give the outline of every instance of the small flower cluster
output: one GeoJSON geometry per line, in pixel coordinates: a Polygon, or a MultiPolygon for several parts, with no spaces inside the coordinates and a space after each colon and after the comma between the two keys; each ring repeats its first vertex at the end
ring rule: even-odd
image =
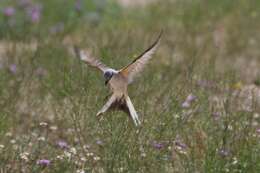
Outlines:
{"type": "Polygon", "coordinates": [[[190,93],[182,104],[182,107],[185,108],[189,108],[190,107],[192,102],[196,100],[197,98],[195,95],[191,94],[190,93]]]}
{"type": "Polygon", "coordinates": [[[37,160],[37,164],[41,166],[50,166],[51,162],[50,160],[46,159],[39,159],[41,160],[37,160]]]}
{"type": "Polygon", "coordinates": [[[5,8],[4,7],[3,12],[4,16],[9,17],[10,17],[14,15],[16,11],[14,7],[10,6],[9,6],[5,8]]]}
{"type": "Polygon", "coordinates": [[[68,142],[66,142],[62,140],[61,140],[57,142],[57,146],[62,149],[67,149],[69,147],[67,143],[68,142]]]}
{"type": "Polygon", "coordinates": [[[14,17],[16,14],[17,13],[25,15],[27,20],[28,20],[32,23],[37,23],[40,21],[42,12],[42,6],[43,5],[34,3],[30,0],[21,0],[14,6],[8,6],[4,8],[2,12],[4,16],[8,18],[9,21],[15,21],[15,19],[14,17]]]}
{"type": "Polygon", "coordinates": [[[174,149],[177,153],[182,154],[187,154],[187,152],[188,146],[184,143],[178,138],[174,141],[174,149]]]}
{"type": "Polygon", "coordinates": [[[161,142],[153,141],[151,145],[156,149],[160,150],[164,148],[165,146],[166,145],[161,142]]]}
{"type": "Polygon", "coordinates": [[[30,161],[29,160],[29,157],[30,153],[28,152],[22,152],[24,153],[20,153],[20,155],[19,155],[21,159],[22,160],[26,162],[30,161]]]}

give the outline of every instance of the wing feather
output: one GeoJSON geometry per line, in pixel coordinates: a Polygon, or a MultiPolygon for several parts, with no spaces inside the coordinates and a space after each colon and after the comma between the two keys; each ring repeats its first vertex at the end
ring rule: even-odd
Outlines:
{"type": "Polygon", "coordinates": [[[104,73],[107,70],[111,68],[108,67],[99,60],[98,59],[93,57],[87,52],[79,49],[78,47],[74,46],[74,51],[77,57],[78,57],[87,64],[92,67],[96,68],[102,72],[104,73]]]}
{"type": "Polygon", "coordinates": [[[143,71],[144,67],[149,61],[152,57],[152,56],[155,52],[159,44],[161,38],[162,32],[162,30],[155,42],[146,50],[136,58],[131,63],[120,70],[120,73],[125,77],[128,79],[128,83],[130,83],[133,81],[134,77],[138,75],[139,73],[143,71]]]}

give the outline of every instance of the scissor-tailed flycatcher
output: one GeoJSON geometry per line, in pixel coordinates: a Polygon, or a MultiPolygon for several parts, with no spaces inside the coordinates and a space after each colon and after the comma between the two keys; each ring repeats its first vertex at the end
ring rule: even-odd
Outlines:
{"type": "Polygon", "coordinates": [[[136,58],[130,64],[119,70],[115,70],[106,66],[101,62],[97,59],[91,56],[87,52],[80,50],[76,47],[74,47],[74,51],[79,58],[87,64],[91,66],[96,68],[102,72],[104,76],[106,85],[108,84],[111,91],[112,91],[112,95],[106,103],[102,108],[97,114],[98,116],[104,113],[108,110],[113,109],[118,109],[123,111],[130,115],[136,125],[139,125],[141,123],[139,119],[135,109],[128,95],[127,88],[128,84],[129,84],[133,81],[134,77],[138,75],[142,71],[144,67],[152,57],[152,56],[157,48],[161,37],[162,31],[159,36],[155,42],[145,51],[136,58]]]}

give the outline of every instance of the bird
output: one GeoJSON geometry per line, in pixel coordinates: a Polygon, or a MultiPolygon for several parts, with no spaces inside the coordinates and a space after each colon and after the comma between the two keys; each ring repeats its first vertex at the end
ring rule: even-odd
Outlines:
{"type": "Polygon", "coordinates": [[[95,68],[101,72],[102,72],[105,80],[105,85],[111,90],[111,94],[108,100],[104,105],[98,112],[95,116],[100,116],[109,110],[120,110],[128,114],[132,119],[135,125],[138,126],[142,123],[141,122],[137,113],[129,96],[127,91],[128,85],[132,83],[135,78],[142,72],[145,66],[149,61],[152,57],[152,56],[156,51],[160,42],[162,34],[162,30],[154,43],[150,45],[147,49],[138,56],[129,64],[122,68],[118,70],[109,67],[103,63],[97,58],[90,55],[89,52],[82,50],[78,47],[75,44],[73,48],[76,56],[88,65],[95,68]]]}

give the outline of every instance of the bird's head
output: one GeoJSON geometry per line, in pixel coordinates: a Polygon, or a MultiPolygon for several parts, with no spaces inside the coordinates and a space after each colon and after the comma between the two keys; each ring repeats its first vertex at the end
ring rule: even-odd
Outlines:
{"type": "Polygon", "coordinates": [[[112,69],[108,69],[110,70],[106,70],[104,74],[105,82],[106,86],[109,81],[113,76],[113,75],[117,73],[118,72],[112,69]]]}

